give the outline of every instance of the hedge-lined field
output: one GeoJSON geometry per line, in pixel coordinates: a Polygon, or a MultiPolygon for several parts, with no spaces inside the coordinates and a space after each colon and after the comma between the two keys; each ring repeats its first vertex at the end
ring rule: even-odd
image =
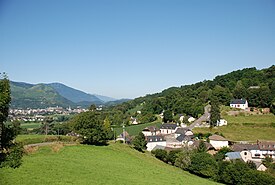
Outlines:
{"type": "Polygon", "coordinates": [[[66,146],[53,150],[54,146],[48,146],[40,148],[34,153],[24,156],[23,161],[23,165],[17,169],[1,169],[1,178],[2,184],[12,185],[17,184],[23,185],[36,184],[56,184],[112,184],[110,185],[132,184],[205,184],[209,185],[217,183],[196,176],[182,170],[159,161],[148,153],[140,153],[126,145],[116,143],[118,144],[111,144],[108,146],[90,146],[86,145],[66,146]]]}

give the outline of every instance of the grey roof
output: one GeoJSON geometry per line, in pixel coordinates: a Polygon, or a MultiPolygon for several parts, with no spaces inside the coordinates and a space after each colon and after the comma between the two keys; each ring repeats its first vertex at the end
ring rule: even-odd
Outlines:
{"type": "Polygon", "coordinates": [[[156,145],[152,150],[152,151],[158,149],[162,149],[163,150],[167,147],[160,145],[156,145]]]}
{"type": "Polygon", "coordinates": [[[246,103],[246,99],[235,99],[231,101],[230,104],[245,104],[246,103]]]}
{"type": "Polygon", "coordinates": [[[175,133],[178,134],[184,134],[189,130],[191,129],[187,128],[182,128],[178,127],[175,133]]]}
{"type": "Polygon", "coordinates": [[[275,151],[275,142],[273,141],[274,142],[270,141],[258,141],[258,145],[260,150],[266,150],[275,151]]]}
{"type": "Polygon", "coordinates": [[[223,137],[219,135],[213,134],[215,135],[210,136],[209,138],[210,140],[221,141],[229,141],[223,137]]]}
{"type": "Polygon", "coordinates": [[[256,144],[235,144],[231,147],[232,149],[232,150],[236,152],[240,152],[244,150],[258,150],[259,148],[260,147],[256,144]]]}
{"type": "MultiPolygon", "coordinates": [[[[208,150],[215,148],[209,143],[207,142],[204,142],[205,145],[207,149],[208,150]]],[[[202,140],[197,140],[195,141],[194,141],[193,145],[194,147],[198,148],[201,141],[202,140]]]]}
{"type": "Polygon", "coordinates": [[[229,152],[224,155],[230,159],[230,160],[241,159],[242,159],[241,154],[240,156],[240,152],[229,152]]]}
{"type": "Polygon", "coordinates": [[[141,131],[148,131],[153,132],[161,130],[160,129],[154,126],[149,126],[145,128],[141,131]]]}
{"type": "Polygon", "coordinates": [[[184,141],[189,141],[193,139],[189,136],[187,136],[183,134],[182,134],[175,139],[181,142],[184,141]]]}
{"type": "Polygon", "coordinates": [[[172,130],[176,129],[177,125],[178,124],[162,124],[160,128],[161,129],[174,129],[172,130]]]}
{"type": "Polygon", "coordinates": [[[156,135],[154,136],[147,136],[146,138],[147,142],[155,142],[166,141],[164,137],[165,136],[156,135]]]}

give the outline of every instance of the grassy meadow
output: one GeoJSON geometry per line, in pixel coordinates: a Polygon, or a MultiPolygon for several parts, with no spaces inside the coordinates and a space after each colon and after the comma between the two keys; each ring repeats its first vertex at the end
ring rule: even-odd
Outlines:
{"type": "Polygon", "coordinates": [[[224,136],[230,140],[237,141],[246,141],[255,142],[258,140],[269,140],[274,141],[275,139],[275,116],[271,114],[267,114],[269,115],[244,115],[232,116],[226,115],[222,117],[228,121],[228,125],[226,126],[219,127],[210,129],[211,128],[196,128],[192,130],[196,133],[200,132],[205,133],[209,132],[212,133],[219,132],[223,134],[224,136]]]}
{"type": "Polygon", "coordinates": [[[19,135],[16,137],[16,141],[22,143],[24,145],[39,143],[50,142],[60,141],[65,142],[74,142],[78,139],[75,137],[70,136],[66,136],[60,135],[61,136],[53,135],[19,135]]]}
{"type": "Polygon", "coordinates": [[[24,156],[22,166],[16,169],[5,168],[1,170],[0,178],[1,182],[1,185],[11,185],[18,184],[22,185],[37,184],[56,184],[113,184],[111,185],[122,184],[190,184],[194,185],[199,184],[205,184],[209,185],[214,184],[219,184],[209,180],[198,177],[182,170],[164,163],[158,160],[149,153],[141,153],[125,145],[116,143],[105,146],[96,146],[80,145],[72,146],[54,145],[41,147],[32,151],[33,153],[24,156]]]}

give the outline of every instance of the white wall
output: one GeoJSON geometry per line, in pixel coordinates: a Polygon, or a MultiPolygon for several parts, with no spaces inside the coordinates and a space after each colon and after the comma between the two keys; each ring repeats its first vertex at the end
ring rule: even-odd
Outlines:
{"type": "Polygon", "coordinates": [[[223,147],[228,147],[228,141],[220,141],[210,140],[210,144],[217,150],[221,149],[223,147]]]}
{"type": "Polygon", "coordinates": [[[157,142],[148,142],[146,146],[147,146],[147,150],[150,151],[157,145],[164,146],[166,146],[166,141],[161,141],[157,142]]]}

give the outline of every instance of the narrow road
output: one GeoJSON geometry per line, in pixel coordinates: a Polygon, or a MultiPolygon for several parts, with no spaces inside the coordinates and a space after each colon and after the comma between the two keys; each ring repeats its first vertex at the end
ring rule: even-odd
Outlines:
{"type": "Polygon", "coordinates": [[[204,107],[204,114],[199,118],[192,123],[189,127],[190,131],[191,130],[196,126],[200,125],[202,122],[207,122],[205,121],[209,120],[210,116],[210,111],[211,105],[208,105],[204,107]]]}

